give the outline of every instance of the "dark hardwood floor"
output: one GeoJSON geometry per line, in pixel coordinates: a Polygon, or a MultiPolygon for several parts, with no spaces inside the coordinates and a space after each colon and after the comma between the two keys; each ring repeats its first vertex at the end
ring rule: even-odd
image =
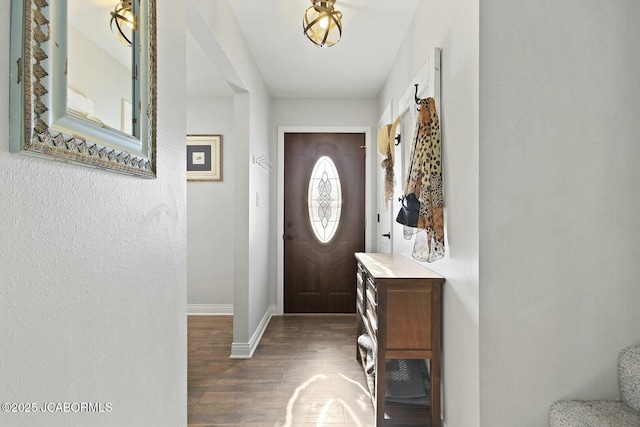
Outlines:
{"type": "Polygon", "coordinates": [[[188,426],[193,427],[215,426],[270,427],[340,426],[369,427],[373,425],[373,409],[362,370],[355,358],[356,346],[355,316],[351,315],[273,316],[252,359],[235,360],[229,358],[232,340],[232,316],[188,316],[188,426]]]}

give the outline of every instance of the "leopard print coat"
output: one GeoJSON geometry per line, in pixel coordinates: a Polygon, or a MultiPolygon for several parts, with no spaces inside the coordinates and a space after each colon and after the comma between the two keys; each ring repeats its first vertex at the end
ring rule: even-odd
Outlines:
{"type": "Polygon", "coordinates": [[[417,233],[412,257],[420,261],[432,262],[444,257],[445,252],[444,241],[443,188],[442,179],[441,148],[440,126],[434,98],[419,99],[419,115],[416,125],[410,162],[410,169],[407,179],[405,194],[414,193],[420,203],[420,210],[417,229],[426,231],[417,233]]]}

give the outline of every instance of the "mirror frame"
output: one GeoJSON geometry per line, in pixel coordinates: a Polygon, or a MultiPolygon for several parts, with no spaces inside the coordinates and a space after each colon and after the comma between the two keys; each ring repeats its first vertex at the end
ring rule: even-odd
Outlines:
{"type": "MultiPolygon", "coordinates": [[[[156,0],[139,0],[140,8],[137,24],[140,40],[140,64],[133,70],[132,84],[139,84],[140,91],[139,138],[75,115],[67,110],[67,0],[11,0],[11,71],[10,108],[10,151],[39,155],[64,161],[146,178],[156,178],[157,57],[156,52],[156,0]]],[[[110,21],[106,15],[105,26],[110,21]]],[[[114,8],[118,1],[114,0],[114,8]]]]}

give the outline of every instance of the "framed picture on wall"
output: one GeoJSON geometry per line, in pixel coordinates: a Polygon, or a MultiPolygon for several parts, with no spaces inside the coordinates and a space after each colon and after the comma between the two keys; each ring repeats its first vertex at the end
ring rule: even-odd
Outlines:
{"type": "Polygon", "coordinates": [[[187,173],[187,181],[222,181],[222,135],[187,135],[187,157],[186,161],[187,173]]]}

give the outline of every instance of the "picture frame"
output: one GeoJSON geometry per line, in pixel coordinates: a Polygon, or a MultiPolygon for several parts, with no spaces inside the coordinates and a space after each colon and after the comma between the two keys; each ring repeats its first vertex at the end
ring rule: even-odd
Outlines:
{"type": "Polygon", "coordinates": [[[187,181],[222,181],[222,135],[187,135],[186,141],[187,149],[186,155],[187,181]]]}

